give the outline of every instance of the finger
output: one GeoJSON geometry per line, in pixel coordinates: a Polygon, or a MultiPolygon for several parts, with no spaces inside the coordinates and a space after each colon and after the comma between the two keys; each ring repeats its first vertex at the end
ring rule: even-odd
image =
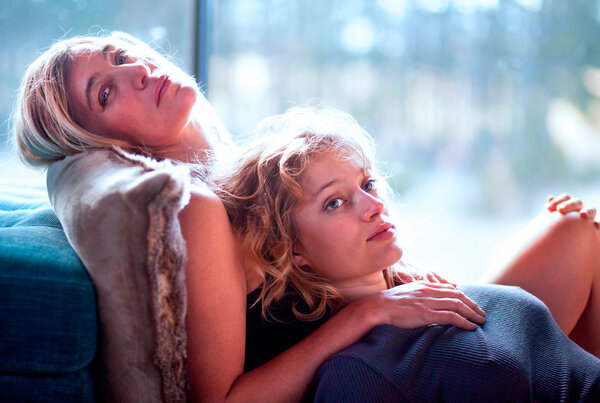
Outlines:
{"type": "Polygon", "coordinates": [[[566,214],[570,212],[576,211],[580,211],[583,207],[583,202],[580,200],[576,198],[572,198],[568,200],[561,203],[556,206],[556,211],[560,212],[562,214],[566,214]]]}
{"type": "Polygon", "coordinates": [[[451,325],[462,329],[474,331],[478,328],[478,325],[470,321],[464,317],[452,311],[432,311],[427,315],[427,319],[432,322],[430,323],[435,323],[445,325],[451,325]]]}
{"type": "Polygon", "coordinates": [[[415,281],[415,280],[412,275],[409,274],[404,272],[400,272],[399,271],[398,276],[402,282],[407,283],[409,283],[415,281]]]}
{"type": "Polygon", "coordinates": [[[596,215],[596,208],[592,207],[590,208],[586,208],[586,209],[581,211],[580,214],[581,217],[585,219],[587,219],[594,220],[594,219],[596,215]]]}
{"type": "Polygon", "coordinates": [[[556,211],[556,209],[557,205],[561,203],[570,199],[569,195],[565,193],[563,193],[555,198],[547,204],[547,210],[551,212],[556,211]]]}
{"type": "Polygon", "coordinates": [[[451,290],[455,290],[455,286],[454,285],[450,283],[436,282],[432,282],[430,283],[426,283],[427,287],[435,289],[451,290]]]}
{"type": "Polygon", "coordinates": [[[459,299],[445,298],[435,298],[428,301],[428,305],[431,309],[441,311],[452,311],[457,313],[474,323],[481,325],[485,322],[485,318],[481,315],[476,312],[463,302],[459,299]]]}
{"type": "Polygon", "coordinates": [[[439,282],[444,283],[450,284],[454,286],[455,287],[457,287],[457,284],[455,283],[450,282],[441,276],[435,273],[431,273],[438,279],[439,282]]]}
{"type": "MultiPolygon", "coordinates": [[[[482,325],[485,321],[484,312],[476,304],[473,306],[469,306],[466,302],[459,299],[448,299],[445,298],[437,300],[448,305],[449,309],[440,309],[443,310],[452,310],[460,314],[472,322],[482,325]],[[482,313],[476,312],[478,311],[482,313]]],[[[474,304],[473,301],[468,300],[471,302],[474,304]]]]}
{"type": "Polygon", "coordinates": [[[560,203],[564,201],[568,200],[572,197],[567,193],[561,193],[561,194],[554,198],[553,203],[560,203]]]}
{"type": "Polygon", "coordinates": [[[449,290],[437,290],[433,296],[437,298],[447,298],[458,299],[468,306],[474,311],[480,315],[484,317],[486,316],[486,312],[483,310],[472,300],[461,291],[456,289],[449,290]]]}
{"type": "Polygon", "coordinates": [[[440,281],[440,279],[433,273],[430,272],[426,274],[426,276],[427,280],[432,283],[437,283],[442,282],[444,281],[440,281]]]}

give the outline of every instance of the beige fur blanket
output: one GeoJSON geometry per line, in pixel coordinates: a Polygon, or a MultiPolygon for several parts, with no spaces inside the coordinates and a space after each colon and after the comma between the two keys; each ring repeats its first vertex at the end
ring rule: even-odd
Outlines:
{"type": "Polygon", "coordinates": [[[128,154],[116,149],[92,151],[69,157],[56,163],[48,170],[47,182],[50,199],[68,239],[88,271],[96,289],[100,322],[99,346],[97,356],[99,367],[96,383],[100,400],[127,402],[186,401],[186,373],[185,369],[186,347],[185,318],[186,306],[185,269],[185,245],[179,228],[178,213],[189,201],[189,173],[187,168],[128,154]]]}

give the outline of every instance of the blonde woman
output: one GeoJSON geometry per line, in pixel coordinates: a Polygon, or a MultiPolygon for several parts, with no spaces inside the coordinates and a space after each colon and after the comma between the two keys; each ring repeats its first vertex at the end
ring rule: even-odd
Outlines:
{"type": "MultiPolygon", "coordinates": [[[[267,280],[255,251],[230,224],[224,205],[207,186],[198,186],[180,216],[181,228],[187,247],[187,329],[188,377],[191,398],[210,401],[297,400],[307,391],[317,370],[325,359],[359,339],[377,324],[388,323],[402,327],[416,327],[436,323],[451,324],[470,331],[483,323],[483,312],[461,292],[432,274],[427,277],[432,283],[418,282],[402,288],[397,287],[336,307],[336,313],[314,332],[293,347],[251,371],[244,372],[246,333],[247,296],[267,280]]],[[[212,160],[220,155],[219,150],[233,147],[217,115],[200,93],[193,80],[159,54],[129,35],[118,33],[101,37],[77,37],[58,42],[41,55],[28,69],[23,80],[13,121],[15,143],[23,160],[32,165],[44,167],[67,156],[93,148],[116,146],[141,154],[186,163],[194,163],[209,172],[212,160]]],[[[552,227],[567,238],[587,231],[583,220],[568,219],[552,227]]],[[[322,290],[329,295],[334,289],[322,290]]],[[[409,279],[409,272],[401,278],[409,279]]]]}

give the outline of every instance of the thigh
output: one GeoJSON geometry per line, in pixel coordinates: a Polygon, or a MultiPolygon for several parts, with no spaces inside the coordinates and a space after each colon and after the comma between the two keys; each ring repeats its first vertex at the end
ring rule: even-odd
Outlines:
{"type": "Polygon", "coordinates": [[[600,233],[597,227],[592,221],[583,219],[577,214],[570,214],[563,216],[557,213],[544,213],[534,221],[520,240],[504,258],[504,262],[496,267],[486,280],[493,283],[519,286],[540,298],[548,307],[558,324],[566,334],[570,334],[589,305],[593,285],[597,280],[600,269],[600,233]]]}

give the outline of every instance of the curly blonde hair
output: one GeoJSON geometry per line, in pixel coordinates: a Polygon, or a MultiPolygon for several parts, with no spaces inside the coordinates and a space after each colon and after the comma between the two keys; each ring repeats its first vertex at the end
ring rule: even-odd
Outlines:
{"type": "MultiPolygon", "coordinates": [[[[11,118],[12,143],[22,161],[33,167],[47,167],[57,160],[93,148],[119,147],[135,153],[150,155],[149,151],[138,145],[132,144],[110,137],[108,133],[93,133],[83,128],[81,124],[74,119],[66,88],[66,78],[75,57],[82,52],[89,52],[100,49],[109,44],[118,47],[134,48],[147,61],[157,66],[169,66],[175,69],[175,65],[164,56],[139,39],[122,32],[113,32],[109,34],[102,33],[97,36],[78,36],[58,41],[45,51],[27,68],[18,92],[17,102],[11,118]]],[[[206,135],[218,141],[229,142],[229,134],[208,102],[196,87],[198,95],[193,113],[206,135]]]]}
{"type": "MultiPolygon", "coordinates": [[[[223,202],[233,226],[240,234],[242,246],[251,252],[259,263],[262,280],[262,290],[257,302],[262,301],[263,318],[270,316],[269,308],[273,302],[283,297],[288,286],[293,287],[307,304],[310,312],[300,312],[294,308],[294,315],[300,320],[314,320],[323,316],[329,309],[336,310],[343,300],[341,292],[319,275],[294,263],[293,254],[294,245],[298,242],[298,233],[294,220],[295,206],[304,197],[301,181],[308,164],[316,154],[331,153],[342,158],[352,155],[362,159],[364,169],[373,177],[377,176],[373,162],[374,148],[371,136],[348,114],[326,107],[292,108],[285,113],[264,119],[253,132],[257,140],[247,145],[241,157],[236,156],[236,160],[213,178],[216,192],[223,202]]],[[[390,287],[391,269],[384,269],[384,276],[390,287]]],[[[379,185],[384,180],[379,179],[378,190],[386,187],[379,185]]]]}

